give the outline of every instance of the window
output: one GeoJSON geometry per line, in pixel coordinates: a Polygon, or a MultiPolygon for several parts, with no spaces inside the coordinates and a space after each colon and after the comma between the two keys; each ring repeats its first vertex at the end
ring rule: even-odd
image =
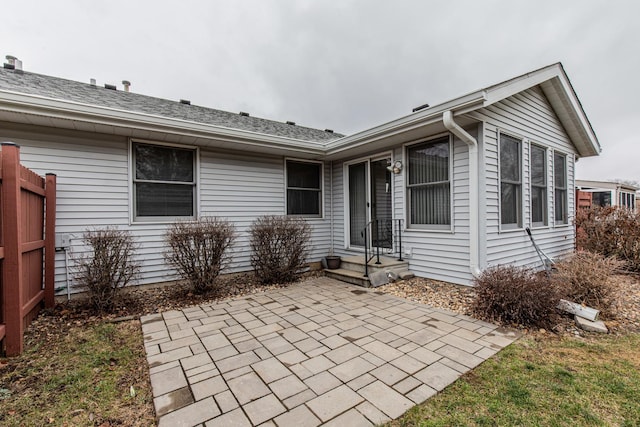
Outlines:
{"type": "Polygon", "coordinates": [[[450,229],[451,219],[450,160],[450,140],[448,136],[439,139],[410,146],[407,151],[408,163],[408,182],[407,186],[410,217],[410,224],[427,226],[434,228],[450,229]]]}
{"type": "Polygon", "coordinates": [[[322,195],[322,163],[308,162],[286,160],[286,167],[287,209],[287,215],[299,215],[313,217],[322,217],[321,205],[322,195]]]}
{"type": "Polygon", "coordinates": [[[601,207],[610,206],[611,206],[611,198],[612,194],[611,191],[595,191],[593,192],[592,193],[592,201],[593,205],[596,205],[601,207]]]}
{"type": "Polygon", "coordinates": [[[545,149],[535,145],[531,145],[530,153],[531,171],[531,220],[534,226],[540,226],[547,225],[547,184],[546,163],[547,155],[545,149]]]}
{"type": "Polygon", "coordinates": [[[521,140],[515,138],[504,134],[500,134],[500,145],[499,149],[500,163],[500,184],[501,224],[503,229],[516,228],[522,227],[522,193],[521,140]]]}
{"type": "Polygon", "coordinates": [[[567,206],[568,202],[567,197],[567,181],[566,156],[558,153],[554,153],[554,192],[555,214],[555,222],[558,224],[568,224],[568,211],[567,206]]]}
{"type": "Polygon", "coordinates": [[[625,207],[631,210],[635,210],[635,194],[623,191],[620,191],[619,196],[619,204],[621,207],[625,207]]]}
{"type": "Polygon", "coordinates": [[[133,174],[134,217],[138,219],[160,217],[195,217],[195,168],[196,154],[195,150],[162,145],[154,145],[134,142],[132,146],[133,156],[133,174]]]}

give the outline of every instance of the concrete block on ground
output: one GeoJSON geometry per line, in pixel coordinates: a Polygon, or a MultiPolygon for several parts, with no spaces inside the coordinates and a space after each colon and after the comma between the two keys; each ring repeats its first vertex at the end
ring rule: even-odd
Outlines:
{"type": "Polygon", "coordinates": [[[369,274],[369,280],[372,287],[377,287],[389,283],[389,278],[386,272],[384,271],[380,271],[378,272],[374,272],[369,274]]]}
{"type": "Polygon", "coordinates": [[[415,277],[414,273],[408,270],[403,270],[398,272],[397,273],[399,278],[403,280],[405,280],[410,279],[415,277]]]}
{"type": "Polygon", "coordinates": [[[586,331],[593,332],[604,333],[608,333],[608,330],[604,322],[600,321],[591,321],[576,315],[575,319],[577,326],[586,331]]]}

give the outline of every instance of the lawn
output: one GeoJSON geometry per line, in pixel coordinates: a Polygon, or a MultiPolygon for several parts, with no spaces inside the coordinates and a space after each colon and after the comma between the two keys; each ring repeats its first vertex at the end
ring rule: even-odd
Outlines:
{"type": "Polygon", "coordinates": [[[113,426],[117,425],[134,426],[154,426],[155,422],[146,363],[139,322],[130,321],[119,323],[63,324],[61,329],[58,322],[45,322],[44,328],[51,327],[51,332],[40,331],[39,340],[32,340],[21,357],[5,360],[0,371],[0,426],[113,426]]]}
{"type": "Polygon", "coordinates": [[[543,338],[526,336],[484,363],[430,400],[409,410],[402,418],[392,422],[387,426],[568,426],[639,426],[640,420],[640,334],[592,336],[586,338],[558,337],[547,334],[543,338]]]}
{"type": "MultiPolygon", "coordinates": [[[[501,426],[505,425],[558,426],[640,425],[640,335],[637,331],[638,304],[629,304],[634,298],[624,298],[629,310],[621,319],[633,319],[631,333],[620,328],[612,335],[586,334],[580,337],[565,329],[560,336],[550,333],[526,333],[523,338],[499,353],[434,397],[409,411],[401,418],[390,423],[388,427],[409,426],[501,426]]],[[[25,353],[19,357],[0,360],[0,426],[136,426],[143,427],[155,425],[155,417],[139,321],[111,322],[116,316],[138,315],[202,302],[186,291],[166,289],[140,291],[137,297],[126,301],[115,315],[104,317],[85,309],[82,305],[60,304],[53,310],[38,317],[30,327],[25,339],[25,353]]],[[[444,300],[452,300],[449,293],[439,287],[433,292],[445,295],[444,300]]],[[[247,289],[229,285],[238,292],[257,292],[263,289],[247,289]]],[[[624,289],[634,289],[633,295],[639,295],[635,280],[624,289]]],[[[459,304],[462,298],[452,298],[459,304]]]]}

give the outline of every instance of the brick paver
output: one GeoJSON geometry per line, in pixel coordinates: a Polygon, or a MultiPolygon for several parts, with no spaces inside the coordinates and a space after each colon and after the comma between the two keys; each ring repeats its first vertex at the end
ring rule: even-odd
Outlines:
{"type": "Polygon", "coordinates": [[[160,426],[301,426],[372,426],[398,417],[415,404],[423,402],[517,338],[514,332],[471,318],[325,278],[317,278],[281,289],[212,304],[144,316],[141,320],[156,411],[160,426]]]}

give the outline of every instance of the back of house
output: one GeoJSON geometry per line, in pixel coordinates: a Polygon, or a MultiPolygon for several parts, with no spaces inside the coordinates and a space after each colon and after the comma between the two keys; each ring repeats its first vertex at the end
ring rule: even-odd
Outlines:
{"type": "Polygon", "coordinates": [[[416,275],[467,285],[485,268],[499,264],[535,265],[538,259],[524,229],[530,227],[541,249],[556,258],[574,250],[574,215],[575,159],[600,153],[599,143],[561,64],[555,64],[415,112],[387,123],[348,136],[321,130],[193,105],[185,100],[173,101],[146,96],[111,86],[77,82],[29,72],[8,64],[0,70],[0,140],[18,143],[23,164],[39,173],[56,173],[58,185],[56,232],[62,247],[56,255],[56,288],[77,292],[67,272],[74,254],[84,250],[80,237],[87,228],[113,226],[130,231],[141,245],[137,255],[143,266],[138,284],[151,284],[176,280],[176,276],[163,259],[165,228],[174,221],[207,216],[225,217],[235,224],[238,235],[229,272],[251,269],[247,229],[261,215],[292,215],[304,217],[312,227],[309,261],[318,261],[329,253],[364,258],[365,251],[405,259],[416,275]]]}

